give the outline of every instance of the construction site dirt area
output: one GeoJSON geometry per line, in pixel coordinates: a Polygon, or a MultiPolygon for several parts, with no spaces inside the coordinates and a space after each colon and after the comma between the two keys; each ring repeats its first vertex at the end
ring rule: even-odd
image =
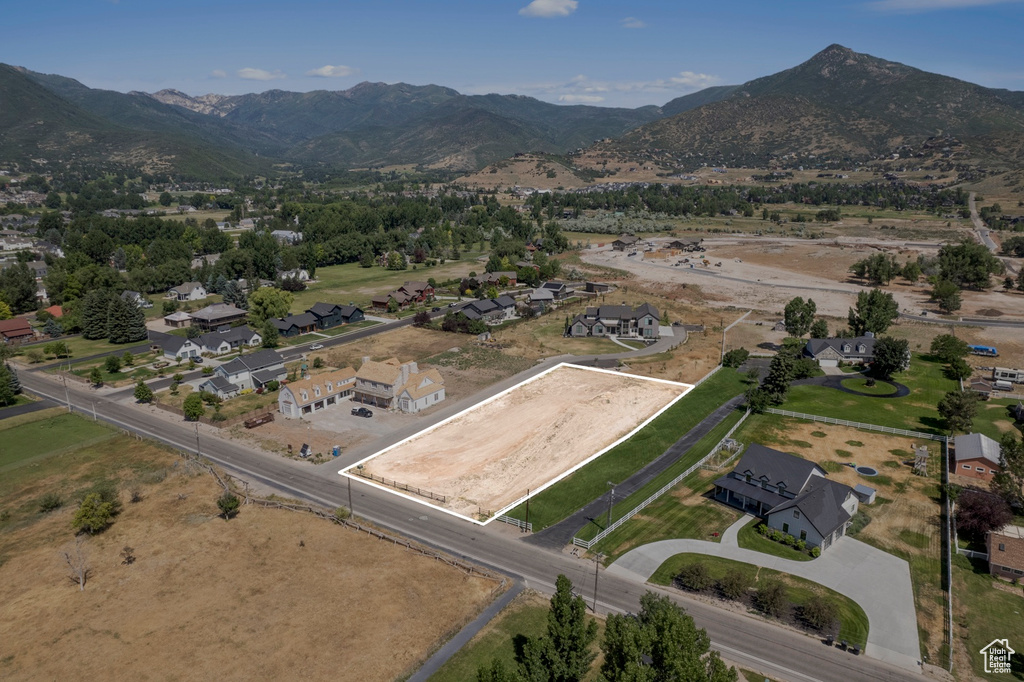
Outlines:
{"type": "Polygon", "coordinates": [[[433,505],[472,520],[490,519],[531,492],[538,492],[593,459],[671,405],[690,389],[689,385],[608,371],[565,365],[559,365],[358,463],[359,475],[385,478],[384,488],[396,492],[393,483],[430,492],[431,496],[408,494],[412,499],[433,505]]]}
{"type": "MultiPolygon", "coordinates": [[[[93,536],[80,536],[90,573],[83,592],[71,581],[60,550],[76,551],[71,519],[75,511],[70,504],[19,527],[4,527],[0,539],[0,678],[7,680],[74,679],[251,680],[323,679],[360,681],[404,679],[422,664],[432,651],[478,613],[501,588],[498,580],[467,573],[435,558],[307,514],[246,505],[229,522],[219,516],[216,501],[223,491],[210,474],[189,472],[173,454],[157,455],[167,479],[140,487],[140,500],[131,503],[123,490],[123,508],[110,528],[93,536]],[[134,560],[124,558],[129,545],[134,560]]],[[[116,441],[118,457],[150,456],[155,447],[116,441]]],[[[49,479],[24,490],[29,500],[60,485],[49,479]]]]}

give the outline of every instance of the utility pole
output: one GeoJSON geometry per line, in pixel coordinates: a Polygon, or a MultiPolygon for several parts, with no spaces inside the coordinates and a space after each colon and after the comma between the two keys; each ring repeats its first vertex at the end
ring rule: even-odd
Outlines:
{"type": "Polygon", "coordinates": [[[592,611],[596,613],[598,590],[598,580],[600,563],[604,555],[599,552],[595,557],[595,582],[593,602],[592,611]]]}
{"type": "Polygon", "coordinates": [[[348,484],[348,502],[350,517],[354,516],[354,510],[352,504],[352,497],[351,476],[346,476],[348,484]]]}
{"type": "Polygon", "coordinates": [[[92,411],[94,419],[94,422],[99,420],[97,418],[96,405],[95,400],[93,400],[92,403],[92,411]]]}
{"type": "Polygon", "coordinates": [[[720,361],[724,360],[726,339],[726,328],[724,324],[724,318],[720,318],[720,324],[722,327],[722,344],[720,361]]]}
{"type": "Polygon", "coordinates": [[[200,445],[198,422],[195,422],[195,430],[197,446],[197,457],[201,456],[200,445]]]}
{"type": "Polygon", "coordinates": [[[615,483],[608,481],[607,484],[610,488],[609,500],[608,504],[607,515],[606,530],[611,524],[611,519],[615,488],[615,483]]]}
{"type": "Polygon", "coordinates": [[[522,530],[526,533],[529,526],[529,512],[530,492],[530,488],[527,491],[526,503],[525,518],[525,525],[522,530]]]}
{"type": "MultiPolygon", "coordinates": [[[[71,413],[72,411],[72,407],[70,401],[69,391],[67,386],[67,382],[66,373],[62,371],[61,377],[64,386],[66,397],[66,401],[68,412],[71,413]]],[[[70,369],[70,362],[69,367],[70,369]]]]}

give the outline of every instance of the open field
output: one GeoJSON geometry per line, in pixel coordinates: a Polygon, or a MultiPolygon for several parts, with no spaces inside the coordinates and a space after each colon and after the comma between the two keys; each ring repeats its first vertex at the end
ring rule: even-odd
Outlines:
{"type": "MultiPolygon", "coordinates": [[[[607,481],[617,483],[625,480],[662,454],[670,446],[723,403],[743,392],[746,385],[741,375],[734,371],[722,370],[683,397],[636,435],[531,499],[530,506],[530,520],[535,532],[560,521],[593,500],[608,492],[607,481]]],[[[525,506],[520,505],[509,512],[510,516],[525,520],[525,506]]],[[[699,458],[690,456],[677,472],[681,472],[699,458]]],[[[672,475],[660,484],[671,480],[672,475]]]]}
{"type": "Polygon", "coordinates": [[[606,371],[559,365],[435,426],[362,461],[362,472],[430,491],[446,499],[430,503],[467,518],[492,515],[523,498],[530,491],[544,488],[593,458],[678,400],[688,390],[687,386],[606,371]]]}
{"type": "MultiPolygon", "coordinates": [[[[818,593],[836,603],[840,625],[837,638],[865,646],[868,634],[868,619],[863,609],[852,600],[834,591],[807,580],[781,572],[727,559],[698,554],[677,554],[665,562],[650,578],[651,583],[666,586],[674,586],[674,579],[683,567],[695,563],[705,563],[710,574],[716,581],[732,570],[746,575],[750,584],[756,589],[758,584],[773,578],[778,578],[784,583],[788,600],[796,607],[800,607],[818,593]]],[[[754,614],[758,611],[736,602],[725,603],[754,614]]],[[[786,621],[792,622],[795,618],[791,615],[786,621]]]]}
{"type": "MultiPolygon", "coordinates": [[[[185,462],[163,448],[108,432],[112,440],[53,456],[31,446],[46,441],[37,437],[23,453],[33,463],[0,476],[0,618],[5,622],[0,676],[7,680],[91,678],[234,679],[303,679],[392,680],[410,674],[437,645],[474,616],[492,597],[496,581],[467,575],[439,561],[313,517],[280,510],[247,506],[229,523],[219,517],[215,500],[222,490],[210,476],[195,473],[185,462]],[[84,539],[84,550],[91,572],[84,593],[69,582],[59,551],[74,543],[69,523],[78,499],[99,485],[120,489],[123,509],[107,531],[84,539]],[[64,506],[48,513],[39,512],[39,498],[50,491],[64,499],[64,506]],[[127,544],[134,548],[135,562],[123,566],[120,552],[127,544]],[[141,501],[129,503],[127,490],[138,491],[141,501]]],[[[29,426],[47,428],[51,437],[76,438],[91,422],[74,417],[37,421],[29,426]]]]}
{"type": "Polygon", "coordinates": [[[1006,680],[1024,680],[1024,655],[1019,644],[1022,631],[1021,624],[1024,617],[1024,588],[989,576],[987,561],[971,560],[964,556],[955,554],[953,558],[954,612],[955,633],[954,642],[955,669],[959,670],[961,679],[1006,680]],[[996,638],[1009,638],[1009,645],[1017,650],[1012,674],[988,674],[984,672],[984,660],[979,651],[996,638]]]}
{"type": "Polygon", "coordinates": [[[291,312],[303,312],[319,300],[347,304],[351,303],[367,309],[373,296],[384,294],[399,287],[406,281],[425,281],[430,278],[440,281],[466,276],[472,271],[482,273],[485,264],[476,260],[481,254],[477,252],[470,252],[463,255],[462,259],[431,267],[421,264],[403,271],[395,271],[376,266],[364,269],[357,262],[316,268],[315,281],[309,284],[306,290],[294,293],[295,297],[291,312]]]}
{"type": "Polygon", "coordinates": [[[941,466],[940,444],[934,441],[925,441],[844,427],[766,415],[754,415],[738,430],[736,438],[745,444],[755,442],[795,454],[818,463],[829,472],[830,478],[851,486],[861,483],[877,490],[876,502],[870,505],[861,505],[850,529],[851,536],[908,561],[910,568],[922,650],[933,663],[944,661],[945,652],[942,646],[944,597],[941,588],[941,535],[939,493],[941,466]],[[904,459],[913,458],[913,445],[928,444],[930,455],[927,477],[915,475],[910,467],[901,463],[904,459]],[[873,477],[862,476],[849,467],[848,463],[870,466],[880,474],[873,477]]]}

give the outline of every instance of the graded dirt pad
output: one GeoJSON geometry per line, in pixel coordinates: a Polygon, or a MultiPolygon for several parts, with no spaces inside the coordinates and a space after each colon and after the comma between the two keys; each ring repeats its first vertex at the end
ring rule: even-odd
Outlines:
{"type": "Polygon", "coordinates": [[[434,559],[314,517],[287,511],[246,506],[229,523],[216,516],[219,488],[208,475],[193,476],[170,473],[164,482],[145,488],[142,502],[127,503],[111,528],[85,541],[85,552],[93,573],[83,593],[70,583],[57,552],[74,541],[69,526],[72,511],[66,507],[20,529],[5,529],[0,539],[0,678],[7,680],[72,679],[249,680],[327,679],[359,681],[399,679],[417,667],[444,638],[467,622],[490,600],[495,581],[471,576],[434,559]],[[133,546],[136,562],[123,566],[120,554],[125,545],[133,546]]]}
{"type": "Polygon", "coordinates": [[[525,495],[528,490],[537,490],[623,437],[683,393],[685,387],[617,373],[560,366],[411,439],[363,462],[364,472],[443,495],[446,502],[430,502],[471,519],[483,512],[497,512],[525,495]]]}

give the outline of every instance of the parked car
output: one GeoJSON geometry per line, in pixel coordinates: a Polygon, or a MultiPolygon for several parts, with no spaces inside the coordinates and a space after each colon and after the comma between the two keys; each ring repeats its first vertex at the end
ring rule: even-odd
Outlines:
{"type": "Polygon", "coordinates": [[[456,307],[457,303],[453,302],[448,305],[449,308],[453,308],[456,307]]]}
{"type": "Polygon", "coordinates": [[[314,351],[323,349],[324,347],[323,345],[318,343],[314,343],[309,346],[309,350],[314,351]]]}
{"type": "Polygon", "coordinates": [[[431,312],[438,312],[442,309],[439,307],[433,307],[431,310],[431,312]]]}
{"type": "Polygon", "coordinates": [[[204,362],[204,358],[201,356],[196,356],[189,359],[193,359],[195,363],[200,364],[204,362]]]}
{"type": "Polygon", "coordinates": [[[369,418],[373,416],[373,412],[369,409],[364,407],[352,408],[351,414],[354,416],[369,418]]]}

